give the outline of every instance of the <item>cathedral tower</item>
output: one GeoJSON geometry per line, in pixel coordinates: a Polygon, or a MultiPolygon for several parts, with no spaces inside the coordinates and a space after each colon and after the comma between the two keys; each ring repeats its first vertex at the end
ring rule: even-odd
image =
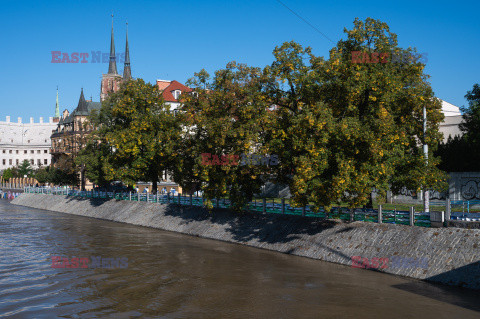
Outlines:
{"type": "Polygon", "coordinates": [[[123,79],[126,80],[132,80],[130,62],[129,53],[128,34],[128,21],[126,24],[127,31],[126,29],[126,41],[125,58],[123,75],[123,79]]]}
{"type": "Polygon", "coordinates": [[[104,102],[109,92],[117,92],[119,88],[121,80],[122,80],[122,76],[117,73],[116,59],[115,52],[114,40],[113,21],[113,13],[112,15],[111,41],[110,47],[110,51],[109,66],[108,73],[102,75],[101,87],[100,100],[104,102]]]}

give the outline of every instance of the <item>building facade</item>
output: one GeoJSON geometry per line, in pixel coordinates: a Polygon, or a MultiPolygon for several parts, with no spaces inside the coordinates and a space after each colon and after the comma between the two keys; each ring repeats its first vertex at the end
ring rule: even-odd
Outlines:
{"type": "Polygon", "coordinates": [[[46,123],[41,116],[39,122],[35,123],[32,117],[29,123],[23,123],[21,118],[18,118],[17,122],[11,122],[10,116],[6,116],[6,121],[0,121],[0,171],[13,167],[19,166],[24,160],[28,160],[32,168],[38,168],[43,166],[47,166],[51,164],[51,157],[50,152],[51,138],[50,138],[52,130],[56,128],[57,124],[52,116],[46,123]]]}
{"type": "MultiPolygon", "coordinates": [[[[93,128],[86,122],[92,110],[100,110],[101,106],[101,102],[94,102],[90,100],[86,100],[82,88],[79,100],[77,106],[70,114],[68,110],[64,111],[51,135],[51,151],[54,164],[63,156],[71,156],[75,157],[78,153],[86,144],[86,138],[93,128]]],[[[110,52],[108,73],[102,75],[100,94],[100,100],[104,101],[107,97],[109,93],[118,91],[122,81],[132,79],[129,54],[128,35],[128,29],[126,37],[126,46],[124,68],[124,76],[118,74],[117,69],[115,51],[114,39],[113,20],[112,22],[110,52]]]]}
{"type": "Polygon", "coordinates": [[[81,149],[85,146],[87,135],[92,131],[92,126],[88,124],[87,120],[89,115],[92,110],[100,110],[101,106],[101,102],[94,102],[85,100],[84,94],[82,88],[78,104],[74,111],[70,114],[67,109],[64,111],[55,128],[51,133],[51,149],[52,161],[55,165],[62,156],[71,156],[75,157],[81,149]]]}
{"type": "MultiPolygon", "coordinates": [[[[101,110],[101,102],[94,102],[91,100],[86,100],[82,89],[77,107],[71,113],[65,109],[56,126],[51,133],[51,148],[52,162],[54,165],[59,162],[62,157],[75,158],[81,149],[86,145],[88,136],[94,128],[88,122],[88,117],[93,110],[101,110]]],[[[123,76],[118,74],[117,70],[114,41],[113,20],[112,23],[109,65],[108,72],[102,75],[102,79],[100,85],[100,101],[104,101],[110,93],[119,91],[121,82],[132,79],[129,54],[128,31],[126,37],[126,46],[123,76]]],[[[80,174],[81,188],[91,188],[93,185],[84,178],[82,168],[80,174]]]]}
{"type": "Polygon", "coordinates": [[[179,101],[181,94],[188,93],[192,92],[192,89],[175,80],[171,81],[165,80],[157,80],[156,83],[159,90],[162,94],[165,104],[170,105],[171,110],[175,110],[179,107],[181,103],[179,101]]]}
{"type": "Polygon", "coordinates": [[[440,125],[439,130],[444,136],[443,142],[447,141],[449,137],[453,138],[456,136],[460,136],[463,134],[459,126],[463,122],[463,117],[460,111],[459,107],[445,101],[441,100],[442,106],[442,112],[445,116],[444,120],[440,125]]]}

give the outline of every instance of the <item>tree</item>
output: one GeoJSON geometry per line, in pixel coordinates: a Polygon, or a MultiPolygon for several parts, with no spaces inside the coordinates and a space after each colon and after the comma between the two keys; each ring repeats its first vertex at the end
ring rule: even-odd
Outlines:
{"type": "Polygon", "coordinates": [[[100,143],[97,136],[93,132],[91,138],[87,143],[85,147],[79,153],[75,159],[75,163],[80,166],[84,168],[85,176],[89,180],[96,185],[103,187],[109,185],[112,180],[108,179],[105,173],[105,162],[110,154],[110,149],[106,143],[100,143]]]}
{"type": "Polygon", "coordinates": [[[174,180],[188,189],[197,189],[201,186],[207,201],[207,206],[212,207],[212,199],[228,195],[235,209],[239,210],[258,192],[265,181],[264,177],[267,167],[256,165],[239,165],[241,154],[257,153],[265,155],[268,150],[264,148],[263,140],[268,122],[268,112],[269,105],[263,93],[266,83],[266,79],[261,69],[231,62],[224,69],[218,70],[212,80],[208,82],[209,76],[204,70],[195,74],[195,78],[190,80],[189,84],[198,86],[194,94],[185,96],[182,100],[181,117],[185,127],[182,142],[178,144],[179,162],[174,174],[174,180]],[[202,154],[212,154],[202,159],[202,154]]]}
{"type": "Polygon", "coordinates": [[[345,30],[348,39],[341,41],[332,49],[328,60],[314,56],[309,48],[304,49],[293,41],[275,49],[274,53],[276,60],[268,69],[271,75],[272,83],[269,96],[279,108],[275,124],[270,132],[268,144],[280,154],[281,164],[277,169],[277,176],[289,184],[295,201],[302,206],[311,201],[317,206],[328,207],[339,201],[347,202],[351,208],[366,204],[373,189],[383,194],[390,188],[396,191],[403,187],[413,189],[437,187],[445,188],[445,176],[436,166],[438,162],[432,153],[440,138],[438,127],[442,119],[441,106],[427,81],[428,76],[423,73],[425,65],[414,59],[415,50],[398,48],[396,37],[385,23],[368,18],[365,22],[355,19],[353,30],[345,30]],[[359,51],[369,55],[385,53],[412,57],[397,63],[354,63],[351,57],[359,51]],[[422,107],[427,107],[428,129],[425,139],[422,132],[422,107]],[[423,141],[430,146],[429,160],[427,164],[420,147],[423,141]]]}
{"type": "Polygon", "coordinates": [[[174,145],[179,144],[181,131],[180,121],[168,104],[164,103],[161,95],[156,86],[145,82],[140,78],[122,83],[119,91],[110,94],[107,100],[102,103],[102,107],[99,113],[91,118],[93,125],[97,128],[91,149],[92,153],[100,150],[102,155],[93,160],[88,171],[95,175],[98,181],[101,179],[106,181],[121,180],[131,185],[140,180],[153,182],[153,193],[156,193],[158,181],[165,171],[171,171],[173,166],[177,164],[177,155],[174,150],[174,145]]]}
{"type": "Polygon", "coordinates": [[[48,179],[49,175],[49,171],[50,167],[42,167],[35,170],[33,175],[34,177],[39,183],[44,184],[50,181],[48,179]]]}
{"type": "Polygon", "coordinates": [[[26,177],[24,176],[30,177],[33,171],[28,160],[24,160],[20,165],[18,168],[18,175],[21,177],[26,177]]]}
{"type": "Polygon", "coordinates": [[[480,146],[480,84],[475,84],[472,90],[467,92],[465,96],[468,102],[469,106],[468,108],[462,108],[464,121],[460,126],[460,128],[464,134],[467,141],[478,147],[476,149],[480,146]]]}
{"type": "Polygon", "coordinates": [[[59,158],[57,162],[55,167],[51,167],[48,172],[48,181],[55,185],[63,185],[78,186],[79,182],[79,175],[74,161],[71,156],[64,155],[59,158]]]}
{"type": "Polygon", "coordinates": [[[469,171],[480,171],[480,84],[475,84],[472,90],[467,92],[465,96],[468,102],[469,106],[468,108],[462,108],[464,121],[460,126],[461,129],[464,134],[463,139],[469,150],[465,159],[470,163],[464,168],[469,171]]]}
{"type": "Polygon", "coordinates": [[[15,168],[8,168],[4,170],[2,176],[3,180],[7,181],[11,178],[17,177],[17,169],[15,168]]]}
{"type": "Polygon", "coordinates": [[[448,139],[446,143],[442,143],[435,154],[441,158],[440,168],[448,172],[461,172],[472,171],[476,172],[480,170],[480,88],[479,84],[475,84],[472,90],[467,92],[465,96],[470,106],[462,108],[463,116],[463,121],[460,125],[463,135],[448,139]]]}

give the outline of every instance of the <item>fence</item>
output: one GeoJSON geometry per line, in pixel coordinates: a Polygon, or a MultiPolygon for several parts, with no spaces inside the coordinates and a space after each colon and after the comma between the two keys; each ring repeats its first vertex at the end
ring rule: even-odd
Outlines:
{"type": "MultiPolygon", "coordinates": [[[[62,188],[34,187],[25,187],[24,192],[31,193],[49,194],[71,196],[87,198],[111,199],[131,201],[139,201],[166,204],[176,204],[190,206],[199,206],[201,207],[205,205],[205,199],[201,197],[191,195],[187,196],[166,194],[130,193],[123,192],[119,193],[95,191],[83,191],[73,190],[66,187],[62,188]]],[[[334,207],[328,213],[321,209],[317,212],[312,211],[310,206],[302,207],[294,207],[286,203],[283,198],[281,203],[269,202],[265,199],[255,200],[246,205],[245,210],[259,213],[272,214],[295,215],[299,216],[321,218],[329,218],[345,220],[351,220],[351,216],[348,208],[334,207]]],[[[369,222],[411,225],[427,227],[431,226],[429,214],[414,211],[413,206],[409,211],[383,210],[381,205],[378,210],[370,209],[355,209],[353,215],[353,220],[369,222]]],[[[227,199],[213,199],[213,206],[217,208],[231,208],[231,202],[227,199]]]]}

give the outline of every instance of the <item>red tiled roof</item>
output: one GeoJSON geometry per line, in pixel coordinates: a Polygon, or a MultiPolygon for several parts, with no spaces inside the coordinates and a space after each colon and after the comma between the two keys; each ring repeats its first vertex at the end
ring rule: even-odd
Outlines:
{"type": "Polygon", "coordinates": [[[159,90],[162,91],[167,87],[170,85],[171,81],[163,80],[157,80],[157,85],[159,90]]]}
{"type": "MultiPolygon", "coordinates": [[[[162,95],[165,101],[170,102],[178,102],[174,97],[172,93],[172,91],[179,90],[183,93],[187,92],[191,92],[193,90],[188,87],[175,80],[174,80],[170,82],[170,84],[164,89],[163,90],[162,95]]],[[[160,87],[159,85],[159,89],[161,90],[160,87]]],[[[158,82],[157,80],[157,84],[158,86],[158,82]]]]}

